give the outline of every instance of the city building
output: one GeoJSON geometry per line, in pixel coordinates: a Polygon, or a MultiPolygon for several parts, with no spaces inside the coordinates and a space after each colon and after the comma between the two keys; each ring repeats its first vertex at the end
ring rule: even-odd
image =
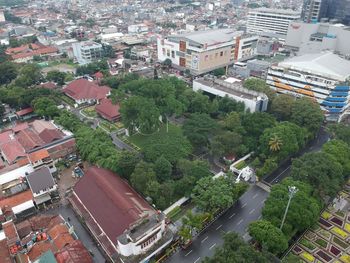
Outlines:
{"type": "Polygon", "coordinates": [[[26,175],[27,181],[32,192],[36,205],[39,205],[46,202],[50,201],[54,198],[58,196],[57,187],[57,186],[51,173],[49,169],[45,166],[42,167],[26,175]]]}
{"type": "Polygon", "coordinates": [[[285,44],[288,47],[297,51],[299,55],[311,53],[318,53],[322,51],[327,50],[333,51],[345,56],[350,56],[350,27],[337,24],[323,23],[314,23],[296,22],[292,22],[289,26],[285,44]]]}
{"type": "Polygon", "coordinates": [[[166,226],[164,214],[156,210],[143,199],[134,189],[129,186],[127,182],[109,170],[95,167],[91,167],[86,172],[84,176],[78,181],[73,190],[73,195],[69,198],[73,208],[76,212],[84,221],[87,227],[112,262],[119,262],[119,257],[123,257],[123,262],[146,262],[149,257],[160,250],[172,240],[172,236],[166,226]],[[149,254],[146,253],[156,244],[158,249],[149,254]],[[133,257],[142,255],[136,259],[133,257]]]}
{"type": "Polygon", "coordinates": [[[121,115],[119,111],[120,107],[120,105],[118,104],[112,104],[114,103],[110,100],[112,99],[103,99],[96,105],[95,109],[98,114],[103,118],[111,122],[115,122],[120,120],[121,119],[121,115]]]}
{"type": "Polygon", "coordinates": [[[232,64],[236,61],[245,60],[254,57],[256,54],[256,45],[259,38],[255,36],[245,35],[240,31],[236,31],[232,29],[215,29],[211,30],[199,31],[176,35],[170,35],[164,39],[158,38],[157,43],[157,48],[158,60],[163,62],[167,59],[172,60],[172,65],[184,70],[189,70],[193,75],[197,75],[209,72],[215,69],[225,67],[232,64]]]}
{"type": "Polygon", "coordinates": [[[89,81],[83,78],[79,79],[78,79],[71,82],[63,89],[63,93],[74,100],[78,105],[86,103],[91,104],[95,103],[101,100],[102,99],[107,98],[110,94],[110,88],[106,86],[100,86],[91,81],[89,81]]]}
{"type": "Polygon", "coordinates": [[[258,92],[250,90],[243,88],[241,80],[233,78],[229,78],[224,80],[206,76],[202,78],[198,78],[193,81],[193,91],[202,91],[221,97],[227,96],[232,99],[238,102],[244,102],[245,108],[250,110],[250,112],[266,111],[268,103],[268,97],[263,93],[258,92]]]}
{"type": "Polygon", "coordinates": [[[300,12],[295,11],[291,10],[281,9],[258,8],[256,9],[251,9],[248,14],[247,27],[247,32],[252,33],[271,33],[276,36],[281,38],[285,38],[287,34],[289,24],[291,21],[295,21],[300,19],[300,12]]]}
{"type": "Polygon", "coordinates": [[[279,63],[268,70],[267,83],[270,87],[278,92],[292,95],[298,97],[305,96],[319,103],[325,114],[328,120],[338,121],[346,114],[349,106],[349,93],[350,61],[343,58],[331,52],[324,52],[322,53],[310,54],[294,57],[279,63]]]}
{"type": "Polygon", "coordinates": [[[56,56],[58,53],[58,49],[54,47],[50,46],[46,46],[39,43],[31,43],[33,44],[28,44],[22,45],[18,47],[12,48],[7,48],[6,50],[6,54],[10,56],[13,61],[17,63],[21,63],[28,62],[34,59],[35,56],[41,56],[39,57],[48,56],[56,56]]]}
{"type": "Polygon", "coordinates": [[[103,57],[103,47],[101,44],[91,41],[86,41],[82,42],[72,43],[73,53],[75,60],[81,65],[90,63],[94,61],[98,60],[103,57]]]}
{"type": "Polygon", "coordinates": [[[350,1],[348,0],[328,0],[327,9],[326,13],[324,17],[332,21],[344,24],[350,26],[350,1]]]}
{"type": "Polygon", "coordinates": [[[4,11],[2,10],[0,10],[0,23],[6,22],[5,16],[4,15],[4,11]]]}
{"type": "Polygon", "coordinates": [[[315,22],[319,21],[320,19],[321,18],[325,16],[327,0],[305,0],[303,4],[302,12],[301,17],[303,21],[308,23],[315,22]]]}

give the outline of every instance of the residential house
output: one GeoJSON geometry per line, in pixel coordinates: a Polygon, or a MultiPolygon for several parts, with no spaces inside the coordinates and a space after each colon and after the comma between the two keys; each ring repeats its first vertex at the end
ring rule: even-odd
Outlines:
{"type": "Polygon", "coordinates": [[[58,196],[57,185],[48,167],[44,166],[26,175],[27,180],[30,188],[32,192],[36,205],[39,205],[47,202],[58,196]]]}
{"type": "Polygon", "coordinates": [[[67,96],[71,98],[79,105],[86,103],[91,104],[95,103],[100,100],[106,98],[110,95],[110,88],[106,86],[99,86],[93,82],[91,82],[83,78],[72,81],[63,90],[63,91],[67,96]]]}
{"type": "Polygon", "coordinates": [[[116,122],[120,120],[121,116],[119,111],[120,107],[119,103],[113,104],[114,103],[110,100],[112,99],[103,99],[96,105],[95,109],[98,114],[103,118],[111,122],[116,122]]]}

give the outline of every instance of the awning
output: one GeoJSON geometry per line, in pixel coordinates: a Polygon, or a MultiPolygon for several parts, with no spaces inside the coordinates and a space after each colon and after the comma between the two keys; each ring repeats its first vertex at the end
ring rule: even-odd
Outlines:
{"type": "Polygon", "coordinates": [[[32,200],[28,200],[30,201],[27,201],[23,203],[12,208],[12,210],[14,214],[18,214],[26,210],[30,209],[34,207],[34,204],[32,200]]]}
{"type": "Polygon", "coordinates": [[[51,200],[51,196],[48,194],[47,194],[37,197],[34,198],[37,205],[41,204],[47,201],[51,200]]]}

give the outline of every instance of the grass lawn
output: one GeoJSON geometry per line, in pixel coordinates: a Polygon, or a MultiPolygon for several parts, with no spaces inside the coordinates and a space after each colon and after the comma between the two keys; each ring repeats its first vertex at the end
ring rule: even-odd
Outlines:
{"type": "Polygon", "coordinates": [[[171,138],[173,136],[171,135],[176,135],[182,132],[181,128],[175,125],[171,124],[169,124],[169,130],[167,134],[167,132],[166,125],[164,125],[157,131],[151,134],[147,135],[142,134],[138,133],[133,135],[128,138],[128,140],[137,146],[142,149],[143,148],[150,142],[154,140],[162,141],[167,138],[171,138]]]}
{"type": "Polygon", "coordinates": [[[93,106],[85,108],[82,111],[82,113],[88,117],[93,117],[91,118],[97,117],[97,112],[96,114],[95,107],[93,106]]]}
{"type": "Polygon", "coordinates": [[[110,132],[117,131],[118,129],[116,125],[105,120],[101,120],[99,123],[99,127],[100,126],[110,132]]]}
{"type": "Polygon", "coordinates": [[[63,94],[62,93],[59,97],[61,100],[62,101],[66,103],[72,107],[74,107],[75,101],[69,97],[63,94]]]}

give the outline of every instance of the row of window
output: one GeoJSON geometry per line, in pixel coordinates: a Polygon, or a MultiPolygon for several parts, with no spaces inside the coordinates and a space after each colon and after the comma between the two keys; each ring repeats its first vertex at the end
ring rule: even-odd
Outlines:
{"type": "Polygon", "coordinates": [[[150,239],[149,239],[143,243],[141,245],[141,249],[142,249],[149,246],[151,244],[157,239],[157,235],[152,236],[150,239]]]}

